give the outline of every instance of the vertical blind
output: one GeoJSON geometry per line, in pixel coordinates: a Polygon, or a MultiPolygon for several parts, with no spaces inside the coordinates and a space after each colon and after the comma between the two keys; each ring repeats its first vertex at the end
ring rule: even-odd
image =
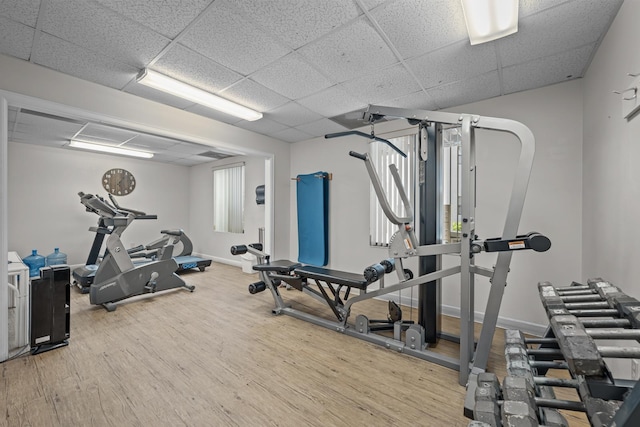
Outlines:
{"type": "Polygon", "coordinates": [[[244,177],[244,164],[240,164],[213,170],[213,221],[214,231],[237,233],[243,233],[243,225],[244,177]]]}
{"type": "MultiPolygon", "coordinates": [[[[412,206],[414,201],[415,146],[417,138],[415,134],[391,139],[389,140],[407,155],[407,159],[403,157],[388,145],[374,142],[370,144],[370,158],[379,176],[383,191],[386,195],[392,210],[399,216],[407,216],[404,207],[389,169],[389,165],[396,164],[401,180],[412,206]]],[[[383,213],[372,185],[370,189],[370,246],[388,246],[392,235],[397,230],[397,226],[391,223],[383,213]]]]}

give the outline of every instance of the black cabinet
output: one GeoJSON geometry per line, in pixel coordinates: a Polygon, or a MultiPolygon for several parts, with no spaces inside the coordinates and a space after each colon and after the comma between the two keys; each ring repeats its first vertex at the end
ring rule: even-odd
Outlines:
{"type": "Polygon", "coordinates": [[[30,300],[31,308],[31,353],[36,354],[68,345],[68,341],[70,329],[70,268],[66,265],[55,265],[41,269],[39,278],[31,280],[30,300]]]}

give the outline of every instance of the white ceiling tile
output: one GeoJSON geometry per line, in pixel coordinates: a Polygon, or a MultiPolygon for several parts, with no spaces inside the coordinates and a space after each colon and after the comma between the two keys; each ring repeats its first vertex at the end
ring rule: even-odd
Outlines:
{"type": "Polygon", "coordinates": [[[243,1],[227,0],[242,10],[243,15],[254,21],[263,28],[275,35],[290,47],[296,49],[327,33],[357,17],[361,12],[353,0],[299,0],[243,1]]]}
{"type": "Polygon", "coordinates": [[[209,147],[197,144],[189,143],[182,143],[174,144],[165,149],[168,151],[180,153],[184,155],[197,155],[211,150],[211,147],[209,147]]]}
{"type": "Polygon", "coordinates": [[[203,163],[205,163],[210,161],[210,159],[204,158],[197,156],[190,156],[188,157],[179,159],[169,162],[176,165],[185,166],[194,166],[203,163]]]}
{"type": "Polygon", "coordinates": [[[242,79],[243,76],[183,46],[176,44],[154,64],[151,68],[159,72],[204,90],[215,93],[242,79]]]}
{"type": "Polygon", "coordinates": [[[282,106],[270,111],[267,114],[270,118],[276,121],[292,127],[322,119],[322,116],[294,102],[290,102],[282,106]]]}
{"type": "Polygon", "coordinates": [[[253,74],[251,78],[257,82],[273,90],[286,96],[291,99],[297,99],[319,91],[332,85],[333,83],[310,65],[301,57],[295,53],[291,53],[253,74]]]}
{"type": "Polygon", "coordinates": [[[118,89],[122,88],[137,75],[138,70],[126,64],[118,62],[44,33],[42,33],[38,39],[31,58],[33,62],[82,79],[118,89]]]}
{"type": "Polygon", "coordinates": [[[117,144],[124,142],[132,138],[135,138],[139,134],[128,130],[92,123],[85,126],[77,136],[79,138],[85,138],[90,140],[108,144],[112,143],[117,144]]]}
{"type": "Polygon", "coordinates": [[[393,0],[361,0],[362,4],[364,5],[367,10],[371,10],[381,5],[386,2],[395,1],[393,0]]]}
{"type": "Polygon", "coordinates": [[[484,44],[471,46],[467,40],[438,50],[407,61],[407,66],[411,69],[425,89],[456,81],[465,79],[497,69],[496,55],[494,46],[490,44],[484,44]]]}
{"type": "Polygon", "coordinates": [[[442,0],[432,0],[427,2],[423,0],[404,0],[389,3],[371,12],[374,18],[399,52],[403,58],[410,58],[462,40],[469,41],[460,1],[442,0]]]}
{"type": "Polygon", "coordinates": [[[500,91],[499,80],[497,71],[486,74],[461,81],[437,87],[427,91],[430,98],[442,109],[465,104],[495,97],[500,95],[500,91]]]}
{"type": "Polygon", "coordinates": [[[542,11],[549,8],[560,5],[568,0],[519,0],[519,18],[522,19],[522,18],[542,11]]]}
{"type": "Polygon", "coordinates": [[[437,104],[433,100],[428,94],[423,91],[419,91],[407,95],[396,98],[392,100],[383,102],[383,105],[393,107],[413,109],[434,110],[438,108],[437,104]]]}
{"type": "Polygon", "coordinates": [[[230,124],[235,124],[242,121],[240,118],[217,111],[207,107],[195,104],[185,109],[187,111],[203,116],[211,118],[215,120],[230,124]]]}
{"type": "Polygon", "coordinates": [[[0,53],[16,57],[21,59],[28,60],[30,56],[34,37],[34,29],[30,27],[8,19],[0,15],[0,53]]]}
{"type": "Polygon", "coordinates": [[[2,16],[29,26],[35,28],[41,1],[39,0],[2,0],[0,3],[0,16],[2,16]]]}
{"type": "Polygon", "coordinates": [[[302,141],[307,140],[313,137],[313,136],[302,131],[294,128],[289,128],[282,131],[271,134],[270,135],[277,139],[288,142],[298,142],[302,141]]]}
{"type": "Polygon", "coordinates": [[[189,107],[194,105],[193,102],[184,99],[144,85],[136,83],[132,78],[132,82],[125,87],[124,91],[140,97],[181,109],[186,109],[189,107]]]}
{"type": "Polygon", "coordinates": [[[295,128],[316,137],[325,135],[331,133],[335,133],[344,131],[348,130],[346,127],[342,126],[335,122],[326,118],[322,119],[314,122],[301,125],[295,128]]]}
{"type": "Polygon", "coordinates": [[[173,39],[194,19],[211,3],[211,0],[189,0],[187,5],[184,0],[138,0],[134,1],[122,0],[96,0],[101,4],[162,34],[169,38],[173,39]]]}
{"type": "Polygon", "coordinates": [[[195,25],[185,32],[180,41],[184,45],[225,66],[246,76],[290,52],[290,49],[279,44],[275,39],[235,12],[231,6],[222,2],[216,2],[195,25]]]}
{"type": "Polygon", "coordinates": [[[349,94],[343,89],[337,86],[333,86],[320,92],[301,99],[296,102],[326,117],[331,117],[348,112],[360,109],[366,106],[366,103],[355,98],[349,94]]]}
{"type": "Polygon", "coordinates": [[[375,73],[379,68],[388,66],[397,62],[396,57],[367,19],[362,18],[342,27],[334,32],[301,48],[299,52],[312,64],[326,75],[338,82],[346,81],[366,73],[375,73]]]}
{"type": "Polygon", "coordinates": [[[278,107],[289,101],[287,98],[251,80],[247,79],[242,81],[228,89],[220,93],[220,96],[261,112],[268,111],[278,107]]]}
{"type": "Polygon", "coordinates": [[[389,99],[393,99],[400,96],[418,91],[421,88],[414,78],[406,69],[403,65],[399,64],[388,68],[379,70],[377,73],[356,78],[341,85],[346,91],[357,99],[369,104],[376,103],[389,99]]]}
{"type": "Polygon", "coordinates": [[[288,127],[286,125],[276,122],[266,117],[262,117],[264,118],[254,121],[245,121],[243,120],[237,123],[236,126],[258,133],[263,134],[272,134],[286,129],[288,127]]]}
{"type": "Polygon", "coordinates": [[[157,33],[142,25],[126,19],[117,13],[98,4],[81,0],[50,0],[42,25],[43,31],[95,52],[136,67],[142,68],[150,61],[169,43],[169,39],[157,33]]]}
{"type": "Polygon", "coordinates": [[[525,62],[529,60],[562,52],[596,42],[607,28],[618,9],[621,0],[602,1],[598,0],[575,0],[547,10],[520,20],[517,33],[496,41],[496,45],[501,59],[502,66],[508,66],[525,62]]]}
{"type": "Polygon", "coordinates": [[[589,60],[592,51],[597,47],[593,44],[577,49],[557,55],[542,58],[517,65],[503,68],[503,81],[504,91],[506,94],[541,87],[575,78],[582,77],[589,60]]]}
{"type": "Polygon", "coordinates": [[[179,144],[179,142],[175,140],[158,137],[151,135],[144,134],[140,134],[135,137],[124,145],[137,149],[154,152],[158,152],[164,150],[171,150],[175,146],[179,144]]]}

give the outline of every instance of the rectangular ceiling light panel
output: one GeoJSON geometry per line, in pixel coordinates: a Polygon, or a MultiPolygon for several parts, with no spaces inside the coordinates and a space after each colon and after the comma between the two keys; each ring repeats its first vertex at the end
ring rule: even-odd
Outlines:
{"type": "Polygon", "coordinates": [[[507,36],[518,31],[518,0],[461,0],[465,19],[470,40],[472,45],[480,44],[507,36]]]}
{"type": "Polygon", "coordinates": [[[193,102],[243,119],[249,121],[254,121],[263,117],[262,113],[253,110],[192,86],[151,70],[146,69],[137,77],[137,82],[153,88],[193,102]]]}

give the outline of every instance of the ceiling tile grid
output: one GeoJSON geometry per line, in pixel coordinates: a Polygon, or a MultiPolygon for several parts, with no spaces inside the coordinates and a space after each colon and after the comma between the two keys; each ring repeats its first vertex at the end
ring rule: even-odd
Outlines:
{"type": "Polygon", "coordinates": [[[154,70],[178,80],[207,91],[216,93],[243,79],[242,75],[231,70],[210,59],[179,44],[177,44],[159,59],[152,67],[154,70]]]}
{"type": "Polygon", "coordinates": [[[321,38],[299,49],[300,53],[311,63],[325,74],[332,76],[336,81],[341,82],[366,74],[373,74],[381,67],[385,67],[397,62],[395,55],[379,34],[364,17],[340,28],[326,37],[321,38]]]}
{"type": "Polygon", "coordinates": [[[284,42],[290,49],[296,49],[326,34],[359,16],[362,12],[353,0],[295,0],[247,1],[223,0],[224,3],[230,3],[258,25],[284,42]]]}
{"type": "Polygon", "coordinates": [[[595,48],[595,44],[591,44],[583,47],[558,54],[533,60],[525,63],[503,68],[503,87],[506,94],[548,85],[576,78],[584,75],[585,69],[590,59],[589,55],[595,48]]]}
{"type": "Polygon", "coordinates": [[[237,12],[226,2],[215,2],[198,22],[181,35],[180,43],[202,54],[243,75],[247,75],[259,69],[290,52],[289,48],[281,45],[267,33],[257,28],[237,12]]]}
{"type": "Polygon", "coordinates": [[[291,99],[297,99],[314,93],[333,85],[334,83],[317,70],[296,53],[291,53],[260,70],[252,74],[251,78],[258,83],[279,93],[291,99]]]}
{"type": "Polygon", "coordinates": [[[0,16],[4,16],[12,20],[26,25],[35,28],[41,2],[40,0],[2,0],[0,3],[0,16]]]}
{"type": "Polygon", "coordinates": [[[520,20],[517,33],[496,41],[496,45],[499,51],[502,65],[506,67],[546,56],[552,55],[598,41],[610,24],[617,9],[612,7],[616,4],[620,4],[623,0],[581,0],[563,4],[520,20]]]}
{"type": "Polygon", "coordinates": [[[122,15],[138,22],[171,39],[175,38],[182,31],[213,1],[211,0],[189,0],[187,8],[184,0],[138,0],[134,1],[126,0],[95,0],[99,3],[117,12],[122,15]]]}
{"type": "Polygon", "coordinates": [[[494,45],[484,44],[472,46],[466,40],[406,61],[406,65],[411,69],[421,84],[426,89],[473,77],[497,69],[497,62],[494,45]]]}
{"type": "Polygon", "coordinates": [[[0,17],[0,53],[16,57],[27,61],[30,58],[33,42],[35,30],[28,26],[1,16],[0,17]]]}
{"type": "Polygon", "coordinates": [[[31,56],[31,60],[35,63],[82,79],[118,89],[123,88],[138,72],[137,68],[114,60],[55,37],[42,32],[31,56]]]}
{"type": "Polygon", "coordinates": [[[397,49],[404,58],[410,58],[468,38],[462,13],[462,9],[460,1],[442,0],[431,1],[415,0],[404,0],[389,3],[373,11],[372,15],[397,49]]]}
{"type": "Polygon", "coordinates": [[[135,67],[142,68],[150,61],[169,43],[169,39],[96,3],[82,0],[48,0],[45,5],[46,9],[42,24],[42,31],[92,51],[112,58],[135,67]]]}
{"type": "Polygon", "coordinates": [[[269,112],[268,116],[273,118],[273,120],[291,127],[293,127],[319,120],[323,117],[321,115],[306,108],[295,102],[290,102],[269,112]]]}
{"type": "Polygon", "coordinates": [[[623,0],[520,0],[519,32],[505,38],[475,46],[469,44],[459,1],[447,0],[215,0],[0,0],[0,53],[27,60],[61,72],[286,141],[295,142],[344,129],[331,119],[362,109],[371,103],[409,108],[438,109],[552,84],[583,75],[623,0]],[[264,118],[250,123],[135,83],[135,77],[145,66],[264,113],[264,118]]]}

